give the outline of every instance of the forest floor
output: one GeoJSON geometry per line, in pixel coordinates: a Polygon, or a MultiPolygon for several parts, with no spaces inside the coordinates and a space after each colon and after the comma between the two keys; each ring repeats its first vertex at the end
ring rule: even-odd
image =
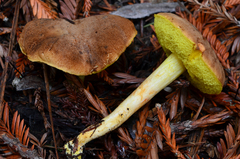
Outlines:
{"type": "MultiPolygon", "coordinates": [[[[141,84],[167,57],[157,39],[154,27],[154,14],[160,12],[170,12],[179,16],[193,24],[210,44],[214,50],[223,68],[225,75],[225,80],[221,94],[215,95],[204,94],[193,86],[183,74],[162,90],[118,128],[86,144],[83,151],[82,158],[109,158],[113,159],[122,158],[127,159],[132,158],[157,159],[178,158],[195,159],[202,158],[221,159],[240,158],[240,92],[239,88],[240,36],[240,0],[210,0],[206,1],[188,0],[184,1],[124,0],[54,0],[1,0],[0,21],[0,73],[1,77],[0,112],[0,155],[4,158],[67,158],[64,147],[68,141],[76,138],[78,134],[90,125],[94,125],[92,129],[97,128],[103,117],[109,114],[141,84]],[[87,76],[83,80],[74,75],[71,75],[53,67],[36,62],[32,62],[22,53],[18,42],[25,25],[32,20],[43,18],[54,19],[63,18],[72,23],[77,19],[81,19],[104,14],[116,14],[130,20],[138,32],[132,43],[124,52],[115,63],[99,73],[87,76]],[[140,8],[135,4],[143,4],[140,8]],[[127,6],[131,8],[123,10],[127,6]]],[[[90,41],[92,37],[84,37],[86,41],[90,41]]]]}

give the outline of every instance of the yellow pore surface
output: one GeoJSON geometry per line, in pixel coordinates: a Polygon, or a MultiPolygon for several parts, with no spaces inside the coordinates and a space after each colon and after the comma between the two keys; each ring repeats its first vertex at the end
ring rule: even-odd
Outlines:
{"type": "Polygon", "coordinates": [[[163,16],[156,14],[155,16],[154,25],[157,36],[158,39],[165,52],[168,54],[173,53],[182,61],[188,72],[187,76],[191,83],[201,91],[204,93],[211,94],[218,94],[220,93],[222,89],[222,85],[220,81],[218,80],[216,76],[209,67],[204,61],[202,57],[202,53],[200,50],[196,50],[196,44],[185,36],[180,28],[177,27],[167,19],[163,16]]]}

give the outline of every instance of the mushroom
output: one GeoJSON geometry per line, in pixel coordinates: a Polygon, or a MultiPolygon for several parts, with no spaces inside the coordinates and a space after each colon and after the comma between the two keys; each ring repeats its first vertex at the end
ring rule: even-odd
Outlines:
{"type": "Polygon", "coordinates": [[[76,156],[83,152],[83,147],[86,143],[115,129],[123,123],[134,113],[150,100],[154,96],[178,77],[187,70],[188,70],[187,76],[195,87],[205,93],[212,94],[218,94],[221,92],[225,79],[225,75],[222,66],[218,60],[216,55],[207,40],[203,38],[200,32],[189,22],[171,13],[160,13],[155,16],[154,24],[157,36],[162,47],[169,56],[151,75],[108,116],[102,119],[101,124],[90,126],[80,133],[77,138],[65,144],[66,153],[76,156]]]}
{"type": "Polygon", "coordinates": [[[223,68],[218,59],[215,53],[208,41],[202,37],[201,33],[189,22],[181,18],[176,15],[168,13],[155,14],[155,20],[154,24],[157,37],[161,45],[166,53],[170,56],[176,56],[184,64],[181,66],[184,70],[183,71],[187,70],[186,75],[191,83],[201,91],[208,94],[219,94],[222,90],[223,85],[225,81],[225,76],[223,68]]]}
{"type": "Polygon", "coordinates": [[[96,16],[92,16],[87,18],[71,21],[64,19],[39,19],[29,22],[24,28],[20,36],[19,44],[22,51],[28,58],[31,61],[44,63],[68,73],[76,75],[80,75],[84,76],[99,72],[114,63],[125,50],[130,45],[137,33],[133,23],[129,20],[115,15],[100,15],[96,16]]]}
{"type": "MultiPolygon", "coordinates": [[[[137,33],[133,23],[129,20],[115,15],[99,15],[77,20],[71,21],[64,19],[36,19],[26,24],[20,36],[19,43],[22,52],[27,56],[30,61],[37,62],[42,62],[65,72],[76,75],[83,76],[99,72],[114,63],[125,50],[130,45],[137,33]]],[[[49,112],[51,112],[51,106],[48,102],[49,112]]],[[[47,92],[48,100],[50,95],[47,92]]],[[[46,88],[49,86],[46,82],[46,88]]],[[[50,119],[52,122],[52,118],[50,114],[50,119]]],[[[53,133],[53,140],[55,138],[53,133]]]]}

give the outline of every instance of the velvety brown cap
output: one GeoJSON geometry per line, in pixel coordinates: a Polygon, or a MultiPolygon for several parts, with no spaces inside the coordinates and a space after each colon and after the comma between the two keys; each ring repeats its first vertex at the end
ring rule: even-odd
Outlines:
{"type": "Polygon", "coordinates": [[[22,51],[31,61],[44,63],[74,75],[87,75],[99,72],[115,62],[119,57],[132,42],[137,33],[133,23],[129,20],[116,15],[98,15],[86,18],[72,21],[75,23],[73,23],[64,19],[37,19],[27,23],[22,32],[18,41],[22,51]]]}

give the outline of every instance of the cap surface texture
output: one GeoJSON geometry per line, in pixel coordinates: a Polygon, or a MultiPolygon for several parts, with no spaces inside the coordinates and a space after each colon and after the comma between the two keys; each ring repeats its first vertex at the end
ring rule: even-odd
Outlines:
{"type": "Polygon", "coordinates": [[[223,68],[218,59],[214,51],[208,41],[204,39],[202,35],[191,23],[184,19],[174,14],[168,13],[160,13],[155,15],[155,20],[154,25],[158,39],[165,52],[168,54],[173,53],[182,61],[187,70],[187,76],[191,83],[201,91],[204,93],[213,94],[219,94],[222,90],[223,85],[225,80],[225,76],[223,68]]]}
{"type": "Polygon", "coordinates": [[[98,15],[82,19],[76,20],[72,23],[64,19],[36,19],[26,24],[20,36],[19,42],[22,52],[28,56],[29,60],[36,62],[42,62],[74,75],[87,75],[99,72],[115,62],[119,57],[132,42],[137,33],[133,23],[129,20],[115,15],[98,15]]]}

